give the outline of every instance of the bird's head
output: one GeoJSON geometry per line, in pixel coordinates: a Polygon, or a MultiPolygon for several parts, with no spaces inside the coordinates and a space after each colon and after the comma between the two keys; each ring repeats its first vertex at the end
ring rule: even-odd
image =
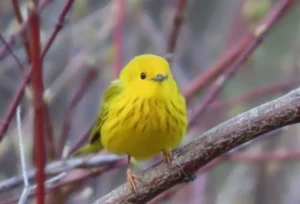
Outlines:
{"type": "Polygon", "coordinates": [[[120,75],[120,80],[124,83],[124,87],[129,91],[134,94],[147,97],[166,95],[164,94],[170,94],[177,89],[176,83],[173,78],[172,74],[170,70],[169,63],[163,58],[159,56],[151,54],[140,55],[135,57],[125,66],[120,75]]]}

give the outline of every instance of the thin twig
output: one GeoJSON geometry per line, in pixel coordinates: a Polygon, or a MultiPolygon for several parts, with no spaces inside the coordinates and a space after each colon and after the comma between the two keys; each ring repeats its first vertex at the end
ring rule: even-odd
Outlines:
{"type": "Polygon", "coordinates": [[[117,6],[116,19],[115,28],[113,34],[113,39],[115,50],[114,71],[113,75],[115,76],[113,77],[117,77],[122,67],[122,44],[123,28],[125,12],[125,8],[126,4],[125,0],[117,0],[118,2],[117,6]]]}
{"type": "MultiPolygon", "coordinates": [[[[70,171],[76,168],[90,168],[101,167],[109,165],[111,165],[125,161],[124,158],[113,155],[96,155],[94,156],[87,156],[83,157],[73,158],[66,160],[56,161],[48,164],[45,168],[45,172],[47,176],[52,176],[59,173],[70,171]]],[[[15,176],[0,182],[0,193],[2,193],[9,190],[17,187],[21,185],[22,183],[22,176],[15,176]]],[[[27,172],[27,177],[30,182],[34,181],[34,176],[36,172],[35,169],[34,169],[27,172]]]]}
{"type": "Polygon", "coordinates": [[[7,49],[10,53],[18,65],[18,66],[23,73],[25,70],[24,66],[23,65],[20,61],[19,59],[15,54],[10,46],[6,41],[2,35],[0,33],[0,39],[4,45],[5,45],[7,49]]]}
{"type": "Polygon", "coordinates": [[[174,52],[176,48],[176,44],[179,34],[181,28],[184,20],[184,14],[186,6],[188,0],[177,0],[176,10],[175,10],[173,18],[172,28],[169,35],[168,39],[167,48],[166,47],[167,51],[166,57],[168,60],[171,64],[174,53],[174,52]]]}
{"type": "Polygon", "coordinates": [[[250,91],[232,98],[222,101],[217,101],[211,104],[208,108],[209,111],[214,111],[221,108],[226,109],[235,105],[240,104],[247,103],[256,99],[258,99],[263,96],[268,96],[272,94],[278,94],[281,92],[285,92],[289,91],[294,88],[298,87],[300,84],[300,79],[296,78],[297,79],[291,79],[280,82],[260,87],[250,90],[250,91]]]}
{"type": "MultiPolygon", "coordinates": [[[[32,14],[30,13],[27,19],[23,21],[23,22],[20,26],[19,30],[8,38],[7,42],[11,47],[14,42],[15,42],[15,38],[20,35],[21,37],[24,32],[25,32],[28,25],[29,20],[32,16],[32,14]]],[[[38,6],[34,8],[34,10],[36,13],[40,13],[45,7],[48,4],[54,0],[40,0],[40,2],[38,6]]],[[[0,59],[2,59],[4,54],[6,53],[7,49],[6,45],[5,47],[4,45],[1,49],[0,47],[0,59]]]]}
{"type": "Polygon", "coordinates": [[[215,82],[208,90],[206,95],[203,100],[203,101],[197,109],[193,111],[193,113],[190,118],[189,126],[193,126],[196,122],[196,119],[201,115],[202,115],[207,108],[219,93],[228,81],[236,72],[242,63],[244,63],[253,52],[260,44],[265,36],[270,30],[273,26],[283,14],[292,4],[297,2],[292,0],[281,0],[277,5],[262,21],[256,28],[253,33],[250,41],[248,45],[238,57],[232,64],[215,82]]]}
{"type": "MultiPolygon", "coordinates": [[[[22,34],[21,32],[21,37],[24,45],[24,49],[27,57],[27,60],[29,64],[31,63],[30,58],[31,54],[30,53],[30,44],[28,40],[28,36],[26,31],[25,30],[22,34]]],[[[21,13],[19,4],[18,0],[12,0],[12,4],[14,9],[16,18],[20,26],[23,22],[23,19],[21,13]]]]}
{"type": "Polygon", "coordinates": [[[228,51],[225,52],[224,56],[223,56],[215,63],[210,67],[208,68],[191,82],[183,91],[183,95],[184,95],[187,102],[190,102],[191,99],[194,94],[199,91],[204,90],[210,83],[211,82],[224,72],[228,67],[236,58],[246,46],[248,44],[249,40],[249,36],[246,36],[245,38],[241,40],[232,48],[228,51]]]}
{"type": "MultiPolygon", "coordinates": [[[[27,83],[29,83],[31,75],[31,68],[29,68],[30,71],[26,72],[17,90],[15,95],[12,100],[12,101],[9,105],[8,110],[0,127],[0,143],[4,137],[6,132],[13,117],[15,113],[17,107],[24,93],[27,83]]],[[[57,26],[52,33],[50,38],[47,40],[46,45],[42,52],[42,53],[43,58],[46,54],[48,49],[46,48],[50,47],[54,40],[60,30],[60,26],[57,26]]],[[[63,9],[58,22],[63,22],[66,15],[71,7],[70,5],[71,0],[68,0],[63,9]]],[[[36,10],[38,14],[47,4],[51,2],[51,0],[41,0],[40,4],[39,4],[38,8],[37,8],[32,11],[36,10]]],[[[27,21],[24,21],[20,29],[19,33],[21,33],[22,29],[25,29],[27,25],[27,21]]],[[[32,14],[29,14],[29,19],[31,18],[32,14]]],[[[1,55],[1,50],[0,52],[0,57],[1,55]]]]}
{"type": "MultiPolygon", "coordinates": [[[[76,185],[79,183],[87,180],[87,178],[98,176],[104,173],[114,169],[123,165],[127,164],[127,160],[126,159],[115,162],[114,162],[109,165],[101,166],[100,164],[100,167],[95,165],[94,168],[86,171],[82,171],[82,173],[78,175],[77,173],[76,177],[67,178],[55,184],[50,186],[46,186],[48,191],[46,192],[48,193],[60,187],[70,185],[76,185]]],[[[19,196],[18,196],[14,198],[13,198],[8,201],[0,202],[0,204],[6,204],[16,202],[19,198],[19,196]]],[[[29,197],[33,197],[34,196],[36,192],[35,191],[31,191],[29,197]]]]}
{"type": "Polygon", "coordinates": [[[63,122],[62,132],[61,132],[58,150],[59,151],[58,153],[62,158],[62,154],[65,144],[65,143],[70,126],[70,121],[72,117],[73,113],[73,112],[75,108],[82,98],[87,91],[87,90],[95,79],[96,79],[97,73],[97,72],[95,69],[91,68],[88,71],[88,73],[86,75],[83,79],[78,89],[75,93],[74,97],[73,97],[67,110],[63,122]]]}
{"type": "MultiPolygon", "coordinates": [[[[232,64],[241,53],[243,53],[246,48],[250,46],[250,42],[252,38],[251,32],[244,37],[232,48],[229,51],[225,52],[224,56],[213,65],[201,74],[195,79],[183,90],[183,94],[188,102],[189,102],[194,94],[198,91],[202,90],[211,82],[224,72],[227,68],[232,67],[232,64]]],[[[275,9],[273,9],[271,13],[258,24],[255,35],[259,35],[264,29],[268,30],[270,26],[276,22],[289,8],[297,2],[296,0],[281,0],[275,9]]]]}
{"type": "Polygon", "coordinates": [[[74,0],[68,0],[63,8],[63,9],[61,13],[58,18],[57,23],[56,21],[55,27],[51,35],[47,41],[44,48],[43,49],[42,54],[42,58],[44,58],[48,51],[51,46],[56,38],[56,37],[59,32],[63,27],[66,16],[68,13],[74,2],[74,0]]]}
{"type": "Polygon", "coordinates": [[[19,146],[20,156],[22,173],[24,185],[24,188],[20,199],[18,203],[21,204],[25,203],[27,199],[28,191],[29,184],[28,179],[26,164],[25,157],[24,145],[22,132],[21,115],[21,106],[18,106],[17,111],[16,117],[17,119],[18,140],[19,146]]]}

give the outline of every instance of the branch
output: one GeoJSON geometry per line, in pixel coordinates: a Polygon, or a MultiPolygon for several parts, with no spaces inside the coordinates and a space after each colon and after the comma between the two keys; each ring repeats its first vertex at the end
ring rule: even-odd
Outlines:
{"type": "MultiPolygon", "coordinates": [[[[53,162],[49,164],[45,167],[45,172],[47,176],[52,176],[56,174],[64,172],[69,171],[76,168],[90,168],[108,166],[118,163],[118,164],[122,165],[126,163],[126,160],[120,157],[113,155],[96,155],[92,157],[90,156],[81,157],[77,158],[72,158],[68,160],[64,160],[53,162]]],[[[0,182],[0,193],[2,193],[16,187],[20,186],[22,183],[22,176],[18,175],[20,176],[15,176],[0,182]]],[[[34,176],[36,172],[36,170],[34,169],[27,172],[27,177],[30,182],[34,181],[34,176]]]]}
{"type": "Polygon", "coordinates": [[[219,125],[203,134],[190,143],[174,151],[174,163],[181,168],[171,167],[162,162],[146,170],[140,176],[144,183],[138,183],[138,187],[136,192],[132,192],[130,188],[125,184],[121,186],[97,201],[98,204],[107,203],[145,203],[166,190],[178,184],[186,182],[187,177],[193,177],[196,171],[224,153],[263,134],[271,131],[300,121],[300,88],[291,92],[284,96],[241,114],[219,125]]]}
{"type": "Polygon", "coordinates": [[[6,41],[2,35],[0,33],[0,41],[5,45],[7,49],[10,53],[18,65],[21,71],[24,72],[25,70],[24,66],[23,65],[12,49],[8,43],[6,41]]]}
{"type": "MultiPolygon", "coordinates": [[[[22,32],[24,33],[21,33],[21,37],[23,42],[25,51],[27,58],[27,60],[29,64],[31,63],[30,58],[31,54],[30,53],[30,44],[28,40],[28,37],[26,32],[22,32]]],[[[19,1],[17,0],[12,0],[12,3],[14,10],[16,18],[20,26],[23,22],[23,19],[21,13],[19,5],[19,1]]]]}
{"type": "MultiPolygon", "coordinates": [[[[15,115],[16,109],[24,93],[25,88],[27,83],[29,83],[31,75],[31,68],[29,68],[30,71],[26,72],[17,90],[15,95],[12,100],[8,108],[8,110],[0,126],[0,143],[4,136],[5,134],[14,115],[15,115]]],[[[50,38],[47,40],[46,45],[42,52],[42,57],[45,57],[49,47],[50,47],[54,40],[60,30],[59,24],[62,24],[66,15],[71,7],[71,3],[75,0],[68,0],[65,5],[59,17],[59,19],[57,25],[52,34],[50,38]]],[[[51,1],[49,0],[42,0],[37,9],[33,9],[33,11],[39,12],[51,1]]],[[[27,25],[27,21],[24,21],[20,29],[19,33],[23,32],[27,25]]],[[[1,57],[1,52],[4,51],[0,49],[0,59],[1,57]]],[[[28,19],[30,19],[32,15],[33,14],[30,14],[28,19]]],[[[10,41],[6,43],[9,44],[10,41]]],[[[13,39],[13,36],[12,38],[9,39],[13,39]]]]}
{"type": "Polygon", "coordinates": [[[172,60],[173,55],[176,48],[176,43],[178,38],[179,32],[182,26],[183,20],[184,22],[184,13],[186,6],[188,0],[177,0],[177,2],[176,9],[174,14],[172,28],[168,38],[167,49],[167,58],[169,62],[169,64],[172,60]]]}
{"type": "MultiPolygon", "coordinates": [[[[29,29],[31,46],[31,55],[32,69],[31,76],[32,80],[33,96],[34,120],[34,151],[35,163],[37,167],[36,177],[37,181],[37,204],[43,204],[45,200],[45,186],[44,188],[45,174],[44,169],[46,160],[45,153],[44,130],[44,114],[45,104],[43,98],[44,87],[43,80],[42,67],[42,63],[40,45],[40,19],[38,14],[33,10],[32,15],[29,21],[29,29]]],[[[29,8],[30,10],[34,8],[35,4],[34,5],[35,0],[31,2],[28,2],[29,8]],[[31,4],[34,7],[30,8],[31,4]]]]}
{"type": "Polygon", "coordinates": [[[113,39],[115,52],[114,69],[114,74],[113,72],[114,77],[117,77],[122,68],[122,44],[123,28],[124,20],[125,8],[126,4],[125,0],[118,0],[117,6],[116,19],[115,26],[113,34],[113,39]]]}
{"type": "MultiPolygon", "coordinates": [[[[29,21],[29,20],[32,16],[32,14],[31,12],[26,20],[22,22],[18,31],[12,35],[11,35],[7,41],[8,45],[12,46],[11,45],[15,42],[15,37],[20,35],[21,36],[22,36],[26,29],[28,25],[29,21]]],[[[45,6],[51,2],[53,1],[51,0],[41,0],[38,6],[34,8],[34,12],[39,13],[45,8],[45,6]]],[[[0,48],[0,58],[1,60],[3,56],[7,50],[7,48],[8,47],[4,46],[0,48]]]]}
{"type": "Polygon", "coordinates": [[[87,92],[87,90],[95,79],[96,79],[97,73],[96,69],[90,68],[87,73],[86,75],[82,80],[80,85],[76,91],[65,114],[63,122],[62,132],[61,133],[58,145],[58,153],[61,158],[63,157],[62,153],[66,142],[68,132],[69,132],[70,127],[71,123],[71,119],[73,115],[74,110],[80,101],[87,92]]]}
{"type": "Polygon", "coordinates": [[[268,96],[272,94],[278,94],[281,92],[287,92],[300,86],[300,79],[296,78],[295,79],[291,79],[272,84],[256,88],[249,91],[245,93],[229,99],[221,101],[217,101],[211,104],[208,108],[209,112],[214,111],[218,109],[226,109],[235,105],[246,103],[250,103],[249,102],[259,98],[262,97],[268,96]]]}
{"type": "Polygon", "coordinates": [[[265,36],[270,30],[278,20],[283,14],[292,4],[297,2],[294,0],[281,0],[277,5],[262,21],[256,28],[252,34],[250,34],[250,41],[248,45],[233,63],[215,82],[207,91],[207,93],[204,98],[203,101],[197,109],[193,111],[193,113],[190,118],[189,126],[193,126],[195,123],[197,118],[204,113],[207,108],[212,102],[229,80],[236,72],[240,66],[240,65],[244,63],[248,58],[260,44],[265,36]]]}
{"type": "Polygon", "coordinates": [[[242,58],[240,53],[244,53],[254,44],[259,44],[264,36],[270,29],[273,25],[275,23],[285,14],[287,10],[293,6],[297,1],[295,0],[281,0],[277,5],[258,25],[254,32],[248,34],[241,40],[231,49],[219,60],[211,67],[207,69],[204,73],[201,74],[195,79],[183,90],[183,94],[188,102],[189,102],[194,94],[201,89],[205,88],[209,83],[215,79],[225,71],[228,69],[233,69],[232,67],[237,66],[231,63],[237,64],[236,60],[237,61],[242,58]],[[239,59],[235,58],[239,57],[239,59]]]}

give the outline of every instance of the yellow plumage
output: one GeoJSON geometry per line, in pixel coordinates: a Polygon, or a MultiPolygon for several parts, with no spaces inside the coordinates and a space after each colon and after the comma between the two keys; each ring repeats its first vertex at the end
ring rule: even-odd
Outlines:
{"type": "Polygon", "coordinates": [[[147,54],[134,57],[124,68],[120,74],[119,79],[113,81],[107,89],[104,94],[101,107],[98,116],[98,118],[94,125],[90,135],[90,143],[78,151],[76,155],[85,154],[92,152],[96,152],[104,148],[110,152],[119,155],[126,154],[138,160],[143,160],[148,159],[162,152],[168,152],[176,147],[181,141],[186,131],[187,125],[186,108],[185,101],[179,90],[170,70],[168,62],[164,58],[150,54],[147,54]]]}

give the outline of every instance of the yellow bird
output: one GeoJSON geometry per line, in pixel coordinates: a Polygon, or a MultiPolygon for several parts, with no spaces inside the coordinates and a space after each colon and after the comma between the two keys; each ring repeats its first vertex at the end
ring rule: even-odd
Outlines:
{"type": "Polygon", "coordinates": [[[80,155],[96,152],[104,148],[110,152],[119,155],[125,154],[128,155],[128,160],[127,179],[133,189],[137,189],[134,181],[137,177],[131,173],[131,167],[130,158],[132,157],[138,160],[146,160],[162,152],[165,162],[171,164],[171,150],[180,144],[187,128],[187,121],[185,100],[180,91],[172,75],[168,62],[163,58],[159,56],[150,54],[145,54],[134,57],[123,69],[118,79],[114,80],[105,91],[97,120],[94,125],[91,131],[89,144],[83,147],[75,154],[80,155]]]}

